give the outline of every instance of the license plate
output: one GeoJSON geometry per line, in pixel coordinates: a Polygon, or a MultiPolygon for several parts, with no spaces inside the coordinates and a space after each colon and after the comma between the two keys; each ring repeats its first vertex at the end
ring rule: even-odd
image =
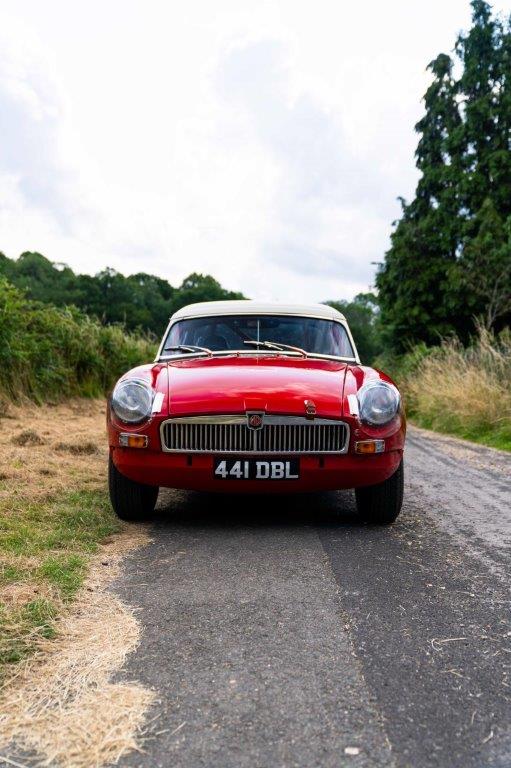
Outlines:
{"type": "Polygon", "coordinates": [[[213,473],[215,478],[227,480],[295,480],[299,478],[299,459],[285,459],[281,460],[233,458],[228,458],[214,457],[213,473]]]}

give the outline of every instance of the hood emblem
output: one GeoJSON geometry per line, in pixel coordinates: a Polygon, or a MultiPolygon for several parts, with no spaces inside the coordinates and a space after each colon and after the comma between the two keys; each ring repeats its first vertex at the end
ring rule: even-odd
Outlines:
{"type": "Polygon", "coordinates": [[[311,400],[304,400],[304,404],[306,416],[306,418],[310,419],[314,419],[316,415],[316,407],[315,403],[311,400]]]}
{"type": "Polygon", "coordinates": [[[247,424],[250,430],[258,430],[262,428],[263,424],[263,413],[257,413],[251,412],[253,413],[247,413],[247,424]]]}

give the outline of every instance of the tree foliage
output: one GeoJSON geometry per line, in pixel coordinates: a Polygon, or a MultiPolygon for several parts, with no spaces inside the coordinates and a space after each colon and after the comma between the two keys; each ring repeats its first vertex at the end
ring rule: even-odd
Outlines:
{"type": "Polygon", "coordinates": [[[54,264],[37,252],[25,252],[15,261],[0,253],[0,273],[14,285],[22,289],[29,298],[58,306],[74,305],[105,324],[123,323],[128,330],[140,329],[161,336],[171,314],[186,304],[201,301],[243,298],[242,294],[225,290],[213,277],[194,273],[185,279],[180,287],[175,288],[162,278],[141,272],[127,277],[110,268],[105,269],[93,276],[75,273],[66,265],[54,264]]]}
{"type": "Polygon", "coordinates": [[[154,359],[156,348],[154,340],[129,332],[121,325],[105,325],[74,307],[60,307],[28,299],[24,293],[0,276],[0,401],[29,397],[38,401],[56,400],[74,395],[97,396],[105,393],[122,373],[134,366],[154,359]]]}
{"type": "Polygon", "coordinates": [[[493,16],[490,5],[484,0],[472,0],[472,28],[457,39],[454,58],[441,53],[429,66],[433,79],[425,95],[425,114],[416,127],[419,137],[416,153],[416,164],[420,174],[414,198],[411,202],[402,201],[402,214],[394,229],[391,246],[377,275],[381,317],[387,340],[396,349],[402,349],[415,342],[437,343],[440,337],[453,332],[466,339],[474,327],[474,318],[482,318],[486,327],[498,330],[511,322],[511,308],[505,298],[511,294],[510,252],[511,210],[511,22],[493,16]]]}
{"type": "Polygon", "coordinates": [[[325,302],[330,306],[338,310],[346,317],[354,338],[362,363],[371,364],[381,351],[379,320],[379,311],[377,297],[372,293],[359,293],[352,301],[345,300],[331,301],[325,302]]]}
{"type": "Polygon", "coordinates": [[[463,269],[459,270],[458,278],[461,285],[486,310],[480,319],[487,330],[493,329],[499,318],[511,314],[511,216],[504,220],[499,214],[492,200],[488,197],[483,203],[475,218],[475,236],[466,243],[463,258],[463,269]]]}

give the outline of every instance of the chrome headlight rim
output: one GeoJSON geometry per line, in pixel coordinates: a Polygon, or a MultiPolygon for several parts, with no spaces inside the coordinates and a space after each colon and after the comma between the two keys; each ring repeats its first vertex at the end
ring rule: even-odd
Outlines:
{"type": "Polygon", "coordinates": [[[372,427],[384,427],[391,423],[399,412],[401,404],[401,397],[397,388],[388,382],[381,380],[371,380],[362,386],[358,392],[357,397],[359,409],[359,418],[362,423],[372,427]],[[371,395],[378,389],[383,390],[390,395],[387,409],[378,411],[370,401],[371,395]]]}
{"type": "Polygon", "coordinates": [[[134,377],[120,379],[115,386],[110,399],[110,403],[113,413],[118,420],[124,424],[136,426],[144,422],[148,421],[152,414],[152,410],[155,392],[151,385],[145,379],[134,377]],[[126,398],[128,388],[131,389],[132,397],[139,397],[138,408],[136,401],[132,400],[130,413],[130,403],[126,398]],[[124,394],[124,400],[121,398],[124,394]]]}

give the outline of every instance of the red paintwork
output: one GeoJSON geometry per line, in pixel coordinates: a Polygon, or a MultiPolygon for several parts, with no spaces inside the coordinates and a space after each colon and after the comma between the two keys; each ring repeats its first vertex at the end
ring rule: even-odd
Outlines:
{"type": "Polygon", "coordinates": [[[404,415],[400,414],[388,425],[379,428],[363,425],[349,413],[348,394],[355,394],[362,385],[371,379],[378,378],[393,383],[386,375],[372,368],[335,361],[259,355],[251,357],[202,358],[141,366],[125,374],[149,380],[155,390],[164,394],[161,412],[144,424],[132,427],[119,423],[108,408],[108,429],[110,448],[114,463],[120,472],[135,481],[152,485],[209,491],[263,493],[298,492],[351,488],[379,483],[391,476],[398,467],[403,452],[406,426],[404,415]],[[350,448],[346,455],[301,456],[300,479],[280,482],[272,481],[219,480],[213,476],[213,456],[206,454],[175,454],[161,452],[159,429],[161,421],[171,416],[240,413],[250,410],[261,410],[273,414],[305,416],[304,402],[308,398],[315,402],[317,418],[341,418],[350,425],[350,448]],[[354,441],[372,438],[385,438],[386,452],[379,455],[359,456],[354,453],[354,441]],[[131,432],[146,434],[150,441],[146,449],[119,448],[118,432],[131,432]]]}
{"type": "Polygon", "coordinates": [[[279,357],[215,358],[185,361],[169,365],[170,405],[172,415],[178,416],[206,413],[243,413],[247,410],[265,410],[269,413],[305,415],[304,399],[313,398],[318,407],[321,402],[321,415],[330,418],[339,418],[342,399],[342,388],[346,364],[337,362],[279,357]]]}

